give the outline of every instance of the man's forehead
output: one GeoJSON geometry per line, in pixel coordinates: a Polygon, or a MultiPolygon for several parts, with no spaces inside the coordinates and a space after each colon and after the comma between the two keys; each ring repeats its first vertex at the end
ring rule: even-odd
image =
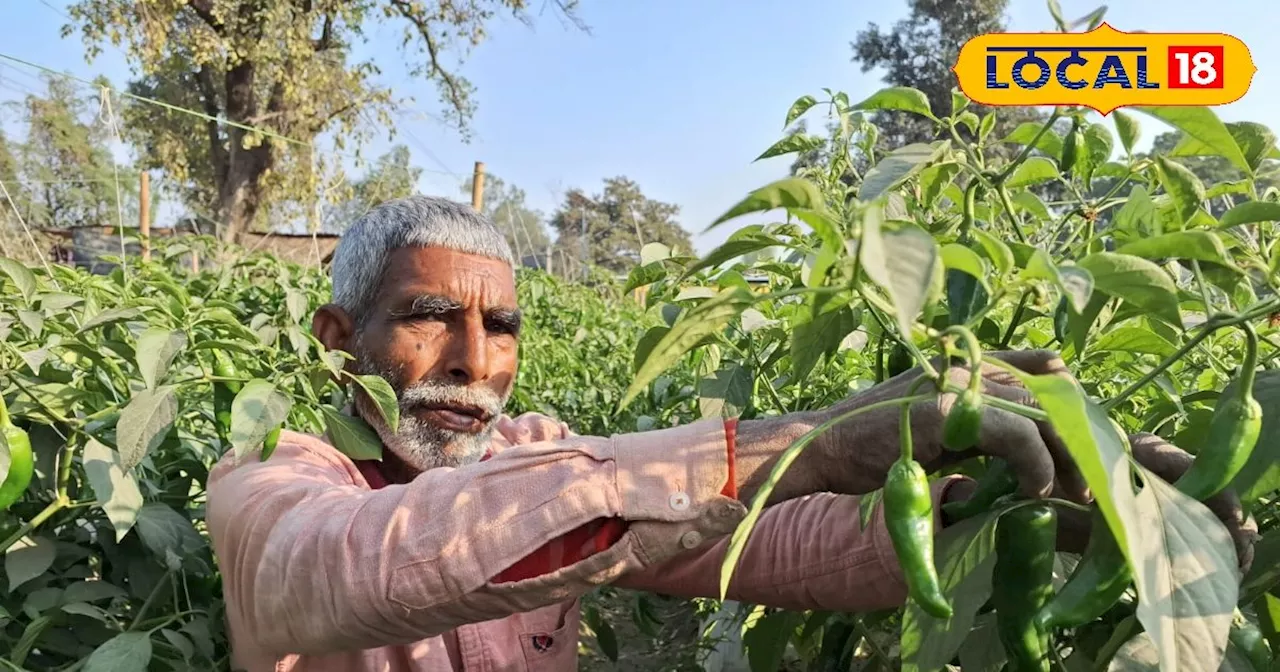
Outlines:
{"type": "Polygon", "coordinates": [[[416,297],[427,295],[450,298],[464,303],[478,300],[488,305],[516,307],[516,295],[513,268],[503,260],[439,247],[409,247],[396,249],[389,257],[382,290],[402,299],[412,300],[416,297]]]}

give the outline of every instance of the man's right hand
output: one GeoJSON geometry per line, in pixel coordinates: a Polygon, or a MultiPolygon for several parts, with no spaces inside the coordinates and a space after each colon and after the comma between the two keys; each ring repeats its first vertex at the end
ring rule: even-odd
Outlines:
{"type": "MultiPolygon", "coordinates": [[[[944,420],[956,400],[956,394],[947,393],[912,406],[911,423],[914,457],[929,473],[983,453],[1007,461],[1017,474],[1022,494],[1032,497],[1055,496],[1084,504],[1090,500],[1087,486],[1061,440],[1047,422],[1038,422],[984,403],[980,439],[974,448],[959,452],[946,451],[941,444],[944,420]]],[[[820,491],[859,495],[882,487],[890,465],[900,456],[900,406],[889,406],[860,414],[831,428],[808,446],[779,483],[771,502],[820,491]]],[[[743,423],[739,435],[747,440],[739,442],[739,493],[746,502],[766,479],[779,451],[808,430],[841,414],[879,402],[907,396],[910,387],[923,372],[918,366],[825,410],[743,423]],[[768,440],[771,427],[774,439],[771,446],[768,440]]],[[[983,353],[985,358],[998,359],[1031,375],[1055,375],[1071,378],[1071,374],[1056,353],[1040,350],[983,353]]],[[[982,364],[982,392],[1019,404],[1036,408],[1034,398],[1014,374],[989,363],[982,364]]],[[[946,370],[949,382],[963,389],[968,386],[971,374],[966,366],[952,365],[946,370]]]]}

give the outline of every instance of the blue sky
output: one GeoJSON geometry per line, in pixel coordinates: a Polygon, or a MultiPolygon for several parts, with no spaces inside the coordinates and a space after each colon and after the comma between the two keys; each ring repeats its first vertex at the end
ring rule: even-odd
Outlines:
{"type": "MultiPolygon", "coordinates": [[[[706,225],[750,190],[786,174],[786,157],[753,164],[752,159],[781,136],[784,113],[795,97],[830,87],[859,100],[882,86],[879,72],[862,73],[850,59],[849,41],[871,21],[887,27],[906,13],[906,1],[876,3],[847,0],[583,0],[582,17],[592,28],[591,36],[562,25],[548,11],[532,29],[507,18],[492,24],[489,39],[471,54],[463,70],[477,88],[478,111],[470,145],[429,117],[436,110],[434,86],[407,77],[391,30],[375,31],[364,52],[374,55],[397,95],[417,98],[413,108],[397,118],[398,141],[411,147],[415,163],[426,170],[419,186],[423,192],[460,197],[456,185],[480,159],[490,172],[526,189],[531,205],[549,214],[564,189],[582,187],[597,192],[606,177],[625,175],[637,181],[648,196],[681,206],[680,222],[694,234],[695,247],[704,254],[733,231],[734,222],[703,235],[706,225]]],[[[1268,0],[1224,0],[1218,4],[1192,0],[1108,0],[1107,20],[1119,30],[1230,32],[1248,45],[1259,70],[1245,99],[1218,110],[1225,120],[1253,120],[1280,131],[1280,15],[1268,0]]],[[[65,0],[7,0],[0,30],[0,52],[88,79],[100,73],[121,84],[130,74],[121,52],[110,48],[89,65],[78,37],[60,38],[65,0]]],[[[1010,0],[1010,30],[1048,30],[1052,25],[1043,0],[1010,0]]],[[[20,96],[22,87],[38,88],[32,72],[0,60],[0,101],[20,96]]],[[[1061,0],[1068,19],[1084,15],[1096,8],[1098,1],[1061,0]]],[[[1148,141],[1160,130],[1155,120],[1143,117],[1143,140],[1148,141]]],[[[370,154],[387,147],[382,133],[370,154]]]]}

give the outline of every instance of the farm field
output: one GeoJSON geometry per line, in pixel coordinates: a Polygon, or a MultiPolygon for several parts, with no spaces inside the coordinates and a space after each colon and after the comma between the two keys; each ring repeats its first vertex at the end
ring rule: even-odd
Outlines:
{"type": "MultiPolygon", "coordinates": [[[[917,91],[891,87],[852,106],[845,95],[799,99],[786,116],[829,112],[840,121],[832,137],[787,138],[766,153],[822,146],[830,158],[803,174],[762,187],[727,211],[724,221],[751,211],[777,211],[779,223],[742,227],[720,248],[699,259],[650,244],[622,287],[609,278],[572,282],[538,271],[521,271],[518,291],[530,319],[512,412],[534,410],[562,418],[579,433],[600,435],[663,427],[726,413],[749,417],[824,406],[940,352],[971,359],[993,350],[1048,348],[1059,350],[1081,386],[1055,384],[1052,375],[1026,378],[1039,408],[1016,407],[1060,431],[1098,499],[1093,507],[1139,569],[1079,623],[1043,631],[1056,669],[1180,669],[1271,670],[1280,614],[1276,491],[1280,486],[1280,352],[1275,315],[1280,314],[1279,190],[1256,186],[1274,167],[1275,135],[1257,124],[1223,124],[1212,111],[1116,113],[1104,124],[1068,110],[997,139],[958,95],[952,115],[934,119],[917,91]],[[1244,504],[1260,534],[1250,570],[1243,574],[1226,528],[1204,505],[1127,457],[1127,434],[1154,432],[1208,462],[1243,450],[1226,482],[1244,504]],[[1179,127],[1193,151],[1230,160],[1241,179],[1209,185],[1170,157],[1132,155],[1133,139],[1150,115],[1179,127]],[[864,141],[874,131],[865,111],[899,109],[931,119],[954,138],[878,154],[864,141]],[[1262,413],[1228,420],[1262,424],[1256,446],[1220,430],[1225,410],[1251,394],[1262,413]],[[1017,149],[1010,161],[990,158],[996,145],[1017,149]],[[763,292],[748,287],[747,276],[768,278],[763,292]],[[1136,475],[1140,490],[1118,485],[1136,475]]],[[[280,426],[330,435],[350,455],[378,449],[367,427],[340,414],[353,384],[383,396],[385,382],[340,373],[343,353],[326,352],[308,332],[309,316],[330,292],[325,274],[255,253],[195,272],[174,260],[189,246],[215,243],[194,238],[157,245],[149,262],[132,261],[103,276],[61,265],[0,261],[0,383],[9,423],[3,473],[15,484],[23,471],[22,435],[28,436],[35,465],[29,485],[5,488],[0,540],[5,559],[0,604],[0,648],[10,669],[227,669],[219,582],[201,521],[207,468],[222,452],[257,448],[280,426]],[[220,433],[214,385],[234,390],[228,428],[220,433]]],[[[938,537],[935,565],[954,616],[939,620],[913,600],[900,612],[861,615],[751,610],[741,634],[752,670],[801,669],[998,669],[1007,658],[999,609],[991,611],[1002,522],[1031,502],[996,497],[938,537]]],[[[583,669],[668,669],[692,663],[712,600],[688,604],[604,588],[586,604],[583,669]]],[[[1049,591],[1077,582],[1078,555],[1028,548],[1050,556],[1049,591]]],[[[953,469],[982,478],[998,465],[974,458],[953,469]]],[[[878,491],[864,496],[870,507],[883,504],[878,491]]]]}

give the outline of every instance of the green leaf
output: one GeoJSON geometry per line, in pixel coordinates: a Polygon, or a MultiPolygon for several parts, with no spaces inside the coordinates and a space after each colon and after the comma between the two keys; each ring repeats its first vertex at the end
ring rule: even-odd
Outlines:
{"type": "MultiPolygon", "coordinates": [[[[686,268],[680,279],[683,280],[704,269],[716,267],[726,262],[756,251],[780,245],[781,241],[771,236],[757,235],[738,239],[729,239],[700,260],[686,268]]],[[[630,291],[630,281],[626,291],[630,291]]]]}
{"type": "Polygon", "coordinates": [[[1113,220],[1113,225],[1117,230],[1133,236],[1144,236],[1157,235],[1163,231],[1157,209],[1143,185],[1139,184],[1133,187],[1125,204],[1116,214],[1113,220]]]}
{"type": "Polygon", "coordinates": [[[1095,170],[1105,164],[1112,154],[1114,141],[1108,129],[1102,124],[1094,123],[1085,128],[1084,133],[1085,147],[1086,151],[1084,156],[1085,162],[1083,170],[1087,183],[1091,180],[1095,170]]]}
{"type": "Polygon", "coordinates": [[[722,223],[746,214],[784,208],[801,208],[815,210],[820,210],[824,208],[825,201],[818,187],[810,181],[800,178],[784,178],[754,191],[706,227],[708,231],[722,223]]]}
{"type": "Polygon", "coordinates": [[[328,406],[322,406],[321,410],[324,418],[328,437],[335,447],[353,460],[382,460],[382,443],[375,431],[362,419],[344,414],[328,406]]]}
{"type": "Polygon", "coordinates": [[[1219,227],[1226,228],[1250,223],[1280,221],[1280,203],[1257,201],[1249,201],[1236,206],[1224,213],[1219,221],[1219,227]]]}
{"type": "Polygon", "coordinates": [[[305,316],[308,306],[308,301],[304,293],[295,288],[288,288],[285,292],[285,302],[288,315],[291,321],[295,323],[300,323],[305,316]]]}
{"type": "Polygon", "coordinates": [[[662,325],[658,325],[649,328],[637,343],[633,358],[633,372],[637,372],[648,357],[654,346],[670,331],[670,327],[662,325]]]}
{"type": "MultiPolygon", "coordinates": [[[[1280,489],[1280,441],[1266,438],[1280,436],[1280,370],[1266,369],[1256,373],[1253,390],[1254,397],[1263,409],[1263,415],[1261,432],[1252,454],[1233,481],[1232,487],[1239,495],[1242,502],[1252,502],[1265,495],[1280,489]]],[[[1238,379],[1232,381],[1223,392],[1223,396],[1234,396],[1238,379]]]]}
{"type": "Polygon", "coordinates": [[[984,289],[990,289],[986,279],[988,272],[979,255],[968,247],[957,243],[950,243],[941,248],[941,258],[945,268],[957,270],[964,272],[979,280],[984,289]]]}
{"type": "Polygon", "coordinates": [[[23,584],[44,574],[52,565],[56,557],[56,542],[46,537],[34,537],[26,536],[21,538],[5,551],[5,570],[8,581],[8,589],[10,594],[23,584]]]}
{"type": "Polygon", "coordinates": [[[1152,107],[1138,106],[1137,110],[1163,121],[1202,143],[1216,155],[1227,158],[1231,163],[1247,174],[1252,174],[1252,170],[1235,139],[1213,110],[1207,107],[1178,106],[1162,107],[1152,107]]]}
{"type": "Polygon", "coordinates": [[[866,530],[870,524],[874,517],[876,509],[882,500],[883,496],[883,488],[877,488],[877,489],[863,495],[859,499],[859,508],[860,530],[866,530]]]}
{"type": "Polygon", "coordinates": [[[1165,271],[1152,262],[1136,256],[1116,253],[1101,252],[1084,257],[1078,262],[1079,266],[1089,271],[1093,276],[1096,290],[1122,299],[1165,320],[1171,324],[1181,327],[1176,286],[1165,271]]]}
{"type": "Polygon", "coordinates": [[[807,376],[821,359],[834,353],[839,347],[842,340],[858,327],[853,311],[847,306],[831,301],[827,306],[834,308],[825,310],[816,316],[806,309],[797,312],[792,323],[793,330],[791,345],[793,379],[800,380],[807,376]]]}
{"type": "Polygon", "coordinates": [[[1021,191],[1014,194],[1011,199],[1015,210],[1020,210],[1029,213],[1038,220],[1043,221],[1049,220],[1051,216],[1046,205],[1038,196],[1030,191],[1021,191]]]}
{"type": "Polygon", "coordinates": [[[27,327],[34,339],[39,339],[43,332],[44,322],[44,318],[39,312],[24,310],[19,310],[18,313],[19,320],[27,327]]]}
{"type": "Polygon", "coordinates": [[[817,104],[817,100],[811,95],[805,95],[800,97],[792,104],[787,113],[783,128],[789,127],[793,122],[817,104]]]}
{"type": "Polygon", "coordinates": [[[163,380],[175,356],[186,346],[187,340],[185,333],[179,330],[171,330],[161,327],[150,327],[139,336],[136,354],[139,371],[148,388],[155,388],[158,381],[163,380]]]}
{"type": "Polygon", "coordinates": [[[179,406],[175,386],[164,386],[153,390],[147,389],[136,392],[122,411],[117,426],[116,441],[120,456],[122,468],[127,471],[138,465],[149,453],[162,443],[165,437],[173,427],[178,414],[179,406]]]}
{"type": "Polygon", "coordinates": [[[63,311],[83,301],[82,298],[74,295],[60,292],[49,292],[38,295],[36,298],[40,305],[41,310],[50,316],[63,311]]]}
{"type": "Polygon", "coordinates": [[[143,311],[139,308],[135,307],[121,307],[106,310],[98,314],[84,323],[77,333],[84,333],[100,326],[125,320],[141,315],[143,311]]]}
{"type": "MultiPolygon", "coordinates": [[[[1039,132],[1043,124],[1035,122],[1023,122],[1004,138],[1002,142],[1023,145],[1029,145],[1039,132]]],[[[1062,138],[1051,129],[1044,132],[1033,146],[1056,161],[1060,157],[1062,149],[1062,138]]]]}
{"type": "Polygon", "coordinates": [[[1102,351],[1117,351],[1156,355],[1162,357],[1170,355],[1176,351],[1176,347],[1166,339],[1152,331],[1142,328],[1124,326],[1117,328],[1102,335],[1091,346],[1093,350],[1102,351]]]}
{"type": "Polygon", "coordinates": [[[399,403],[395,392],[390,383],[378,375],[358,375],[351,378],[359,384],[375,404],[383,420],[391,432],[397,432],[399,428],[399,403]]]}
{"type": "Polygon", "coordinates": [[[152,646],[149,633],[143,632],[123,632],[108,640],[92,652],[82,669],[85,672],[146,672],[152,658],[152,646]]]}
{"type": "Polygon", "coordinates": [[[882,209],[878,205],[867,209],[863,222],[863,235],[859,253],[861,262],[869,278],[884,289],[890,296],[901,334],[910,336],[912,324],[923,308],[936,271],[941,271],[938,248],[931,235],[916,227],[908,225],[893,233],[882,232],[882,209]]]}
{"type": "Polygon", "coordinates": [[[1067,265],[1058,269],[1060,288],[1069,299],[1071,305],[1076,312],[1082,312],[1086,309],[1092,295],[1094,284],[1092,276],[1087,270],[1079,267],[1067,265]]]}
{"type": "Polygon", "coordinates": [[[1176,208],[1180,225],[1185,225],[1200,207],[1205,197],[1205,189],[1198,177],[1188,167],[1159,155],[1156,160],[1162,186],[1171,197],[1176,208]]]}
{"type": "Polygon", "coordinates": [[[163,562],[172,555],[182,558],[196,555],[207,548],[207,544],[188,518],[167,505],[159,502],[145,504],[138,513],[136,528],[143,543],[153,554],[163,562]]]}
{"type": "Polygon", "coordinates": [[[1116,129],[1126,153],[1132,155],[1133,149],[1137,142],[1140,136],[1140,130],[1139,125],[1135,118],[1119,110],[1115,110],[1111,113],[1115,123],[1116,129]]]}
{"type": "Polygon", "coordinates": [[[918,179],[919,191],[919,198],[921,205],[927,208],[933,206],[946,187],[950,185],[961,169],[960,164],[953,162],[934,163],[920,171],[918,179]]]}
{"type": "Polygon", "coordinates": [[[699,407],[703,418],[738,416],[750,403],[753,390],[753,381],[751,373],[737,363],[731,363],[719,369],[713,376],[702,378],[699,382],[697,392],[699,396],[699,407]]]}
{"type": "Polygon", "coordinates": [[[143,504],[143,498],[136,479],[132,473],[124,467],[119,453],[90,438],[86,443],[83,455],[84,468],[97,503],[103,509],[116,532],[116,542],[121,541],[135,523],[143,504]]]}
{"type": "Polygon", "coordinates": [[[671,249],[665,244],[658,242],[651,242],[644,245],[640,251],[640,263],[643,265],[668,259],[672,256],[671,249]]]}
{"type": "Polygon", "coordinates": [[[94,580],[90,581],[78,581],[67,586],[63,592],[62,601],[67,602],[82,602],[89,603],[112,599],[116,597],[123,597],[128,594],[122,589],[103,580],[94,580]]]}
{"type": "Polygon", "coordinates": [[[667,273],[666,266],[662,260],[633,267],[622,292],[629,293],[636,289],[653,283],[665,277],[667,273]]]}
{"type": "Polygon", "coordinates": [[[901,641],[902,672],[930,672],[943,669],[954,657],[967,637],[977,612],[990,596],[992,588],[992,572],[995,560],[995,526],[997,515],[975,516],[943,529],[935,538],[935,558],[941,590],[953,606],[954,614],[947,620],[935,618],[926,613],[912,600],[908,601],[903,615],[901,641]]]}
{"type": "Polygon", "coordinates": [[[973,627],[958,652],[963,672],[1000,672],[1008,660],[997,631],[996,615],[993,611],[975,619],[973,627]]]}
{"type": "Polygon", "coordinates": [[[1010,188],[1018,188],[1037,184],[1056,179],[1059,173],[1056,164],[1052,161],[1043,157],[1030,157],[1021,164],[1008,179],[1005,184],[1010,188]]]}
{"type": "Polygon", "coordinates": [[[1116,253],[1132,255],[1152,260],[1171,259],[1182,259],[1207,261],[1229,266],[1233,264],[1220,237],[1216,233],[1203,231],[1179,231],[1151,237],[1142,237],[1119,247],[1116,253]]]}
{"type": "Polygon", "coordinates": [[[933,120],[937,120],[931,110],[928,99],[922,91],[908,87],[889,87],[879,91],[851,108],[855,110],[901,110],[921,115],[933,120]]]}
{"type": "Polygon", "coordinates": [[[1059,0],[1047,0],[1047,4],[1050,14],[1059,30],[1065,32],[1067,29],[1067,25],[1063,15],[1059,0]]]}
{"type": "Polygon", "coordinates": [[[751,672],[775,672],[779,669],[789,641],[801,622],[802,615],[793,611],[778,611],[764,616],[744,631],[742,638],[742,643],[746,650],[751,672]]]}
{"type": "Polygon", "coordinates": [[[963,125],[969,130],[971,134],[976,134],[978,130],[978,126],[980,121],[977,115],[971,111],[965,111],[956,119],[956,123],[963,125]]]}
{"type": "Polygon", "coordinates": [[[1141,576],[1142,555],[1140,510],[1131,485],[1131,466],[1124,438],[1120,436],[1105,410],[1087,398],[1075,380],[1055,375],[1032,375],[1013,370],[1049,417],[1050,424],[1068,450],[1085,480],[1120,547],[1131,565],[1140,565],[1134,569],[1134,576],[1141,576]]]}
{"type": "Polygon", "coordinates": [[[969,105],[970,101],[960,89],[956,88],[952,88],[951,92],[952,112],[953,115],[960,113],[962,111],[969,105]]]}
{"type": "Polygon", "coordinates": [[[740,287],[725,288],[715,297],[695,306],[684,313],[655,346],[639,369],[619,404],[619,410],[623,409],[652,382],[704,338],[718,332],[754,302],[755,297],[751,292],[740,287]]]}
{"type": "Polygon", "coordinates": [[[825,139],[818,136],[797,133],[785,137],[775,143],[758,156],[754,161],[800,152],[801,153],[811,151],[822,147],[825,143],[825,139]]]}
{"type": "Polygon", "coordinates": [[[888,154],[867,173],[859,187],[857,198],[864,201],[870,201],[909,178],[947,153],[950,147],[950,141],[942,141],[934,144],[914,143],[901,147],[888,154]]]}
{"type": "Polygon", "coordinates": [[[1137,616],[1159,653],[1160,669],[1172,672],[1217,669],[1223,658],[1238,592],[1237,560],[1231,536],[1217,517],[1204,505],[1183,494],[1151,472],[1139,467],[1144,486],[1137,498],[1140,514],[1141,561],[1135,564],[1135,583],[1139,596],[1137,616]]]}
{"type": "Polygon", "coordinates": [[[287,419],[292,403],[292,398],[278,391],[268,380],[254,379],[246,383],[233,400],[231,408],[232,419],[229,438],[238,459],[243,457],[246,453],[262,445],[268,433],[287,419]]]}
{"type": "Polygon", "coordinates": [[[1003,241],[984,230],[974,228],[971,232],[984,250],[987,257],[1000,275],[1003,275],[1014,267],[1015,261],[1012,250],[1003,241]]]}
{"type": "Polygon", "coordinates": [[[1276,136],[1270,129],[1261,124],[1246,121],[1227,123],[1226,126],[1244,155],[1247,163],[1255,171],[1260,167],[1262,162],[1275,147],[1276,143],[1276,136]]]}
{"type": "Polygon", "coordinates": [[[36,279],[33,273],[22,263],[6,257],[0,257],[0,268],[14,283],[28,305],[31,303],[32,296],[36,288],[36,279]]]}

